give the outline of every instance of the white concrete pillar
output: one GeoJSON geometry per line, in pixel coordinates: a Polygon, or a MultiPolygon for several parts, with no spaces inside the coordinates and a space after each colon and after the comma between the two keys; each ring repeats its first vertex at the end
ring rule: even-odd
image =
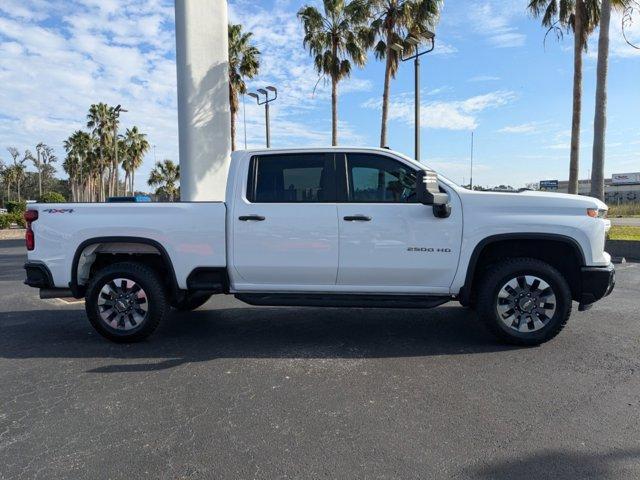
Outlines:
{"type": "Polygon", "coordinates": [[[224,199],[231,149],[228,68],[228,17],[226,0],[175,0],[176,44],[180,166],[181,172],[181,200],[186,201],[215,201],[224,199]]]}

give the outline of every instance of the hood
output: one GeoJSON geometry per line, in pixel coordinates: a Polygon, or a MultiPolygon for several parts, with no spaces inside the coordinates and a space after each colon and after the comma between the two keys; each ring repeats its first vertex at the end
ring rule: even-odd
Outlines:
{"type": "Polygon", "coordinates": [[[595,198],[586,196],[560,193],[527,190],[518,192],[506,192],[476,191],[462,190],[460,194],[470,202],[474,203],[498,206],[546,208],[559,209],[608,209],[607,205],[603,202],[595,198]]]}

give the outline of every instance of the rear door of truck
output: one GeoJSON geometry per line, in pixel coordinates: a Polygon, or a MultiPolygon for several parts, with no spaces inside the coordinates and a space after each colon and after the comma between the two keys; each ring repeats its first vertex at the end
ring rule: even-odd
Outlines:
{"type": "Polygon", "coordinates": [[[286,153],[262,154],[251,157],[238,182],[231,222],[233,230],[233,265],[237,274],[237,286],[243,290],[294,290],[318,286],[335,285],[338,266],[338,229],[334,154],[318,153],[286,153]]]}

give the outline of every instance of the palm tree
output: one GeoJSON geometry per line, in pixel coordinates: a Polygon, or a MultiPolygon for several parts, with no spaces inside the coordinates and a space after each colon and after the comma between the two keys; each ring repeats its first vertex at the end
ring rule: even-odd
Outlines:
{"type": "Polygon", "coordinates": [[[609,50],[609,35],[612,6],[622,10],[629,8],[631,2],[627,0],[602,0],[600,17],[597,68],[596,101],[594,123],[594,136],[590,195],[604,201],[604,167],[607,99],[607,85],[609,50]]]}
{"type": "Polygon", "coordinates": [[[7,167],[11,172],[9,175],[10,179],[10,183],[15,183],[16,187],[17,199],[19,202],[21,199],[21,186],[24,179],[26,170],[25,163],[33,158],[32,153],[28,150],[26,150],[22,159],[20,159],[20,152],[14,147],[8,147],[7,149],[12,158],[13,162],[11,166],[7,167]]]}
{"type": "Polygon", "coordinates": [[[324,15],[314,7],[306,5],[298,11],[298,15],[303,25],[305,35],[303,43],[314,58],[315,67],[319,74],[330,76],[332,88],[332,145],[338,145],[338,82],[351,74],[351,60],[358,66],[363,66],[366,61],[366,50],[364,42],[364,23],[368,20],[369,10],[369,4],[363,0],[324,0],[324,15]]]}
{"type": "Polygon", "coordinates": [[[2,167],[0,170],[0,174],[7,189],[7,201],[11,201],[11,185],[14,181],[13,176],[13,169],[9,166],[7,166],[2,163],[2,167]]]}
{"type": "Polygon", "coordinates": [[[134,193],[135,171],[142,165],[144,157],[150,147],[146,134],[141,133],[136,125],[130,129],[126,129],[124,140],[126,148],[126,162],[123,162],[123,166],[126,174],[125,179],[126,188],[133,194],[134,193]]]}
{"type": "Polygon", "coordinates": [[[569,180],[568,193],[578,194],[579,155],[582,100],[582,76],[583,54],[587,47],[587,39],[599,22],[600,12],[600,0],[531,0],[527,8],[536,18],[542,17],[542,25],[548,29],[547,33],[553,30],[561,34],[562,30],[572,30],[574,35],[574,67],[573,90],[573,101],[569,180]]]}
{"type": "Polygon", "coordinates": [[[416,47],[414,42],[406,42],[411,37],[417,41],[425,40],[428,32],[434,28],[438,20],[442,0],[370,0],[371,10],[373,20],[370,26],[368,42],[368,46],[374,46],[374,52],[377,59],[386,61],[383,93],[380,144],[381,148],[387,146],[387,129],[391,81],[396,75],[402,54],[391,47],[396,44],[402,46],[405,54],[412,55],[416,47]]]}
{"type": "Polygon", "coordinates": [[[229,50],[229,96],[231,112],[231,130],[232,150],[236,150],[236,125],[235,121],[239,107],[238,103],[238,94],[246,94],[246,86],[244,78],[253,78],[258,72],[260,51],[254,46],[249,43],[253,34],[251,32],[243,33],[241,25],[236,25],[230,24],[228,30],[229,50]]]}
{"type": "MultiPolygon", "coordinates": [[[[87,118],[87,128],[91,129],[93,134],[96,138],[98,144],[99,164],[105,169],[109,164],[109,176],[108,180],[109,188],[109,196],[113,191],[113,178],[115,178],[115,172],[117,165],[112,165],[115,161],[115,155],[113,155],[113,136],[117,120],[114,108],[103,103],[91,104],[87,118]]],[[[100,200],[104,200],[105,196],[105,188],[103,176],[101,172],[100,185],[100,200]]]]}
{"type": "Polygon", "coordinates": [[[68,139],[64,141],[64,147],[67,152],[67,158],[62,167],[69,176],[72,187],[72,195],[75,201],[94,200],[89,196],[87,196],[88,184],[91,178],[88,172],[90,167],[89,162],[89,158],[92,151],[95,147],[95,142],[89,133],[77,129],[68,139]],[[75,195],[73,192],[73,186],[75,186],[75,195]]]}
{"type": "Polygon", "coordinates": [[[170,160],[166,159],[162,162],[157,162],[154,168],[151,172],[148,181],[148,185],[156,188],[156,193],[159,197],[166,198],[170,201],[173,201],[179,194],[180,167],[170,160]]]}

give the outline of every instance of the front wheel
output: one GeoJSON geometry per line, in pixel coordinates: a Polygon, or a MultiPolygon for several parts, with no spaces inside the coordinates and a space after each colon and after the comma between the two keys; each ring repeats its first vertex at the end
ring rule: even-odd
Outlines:
{"type": "Polygon", "coordinates": [[[165,315],[168,307],[165,292],[160,279],[155,271],[142,264],[130,262],[122,262],[105,267],[96,273],[87,288],[85,307],[90,323],[104,337],[115,342],[122,343],[139,342],[153,333],[165,315]]]}
{"type": "Polygon", "coordinates": [[[555,337],[565,326],[570,316],[572,297],[569,286],[561,273],[550,265],[540,260],[528,258],[515,258],[502,261],[487,272],[479,287],[477,305],[478,314],[492,333],[505,342],[518,345],[532,346],[541,344],[555,337]]]}

